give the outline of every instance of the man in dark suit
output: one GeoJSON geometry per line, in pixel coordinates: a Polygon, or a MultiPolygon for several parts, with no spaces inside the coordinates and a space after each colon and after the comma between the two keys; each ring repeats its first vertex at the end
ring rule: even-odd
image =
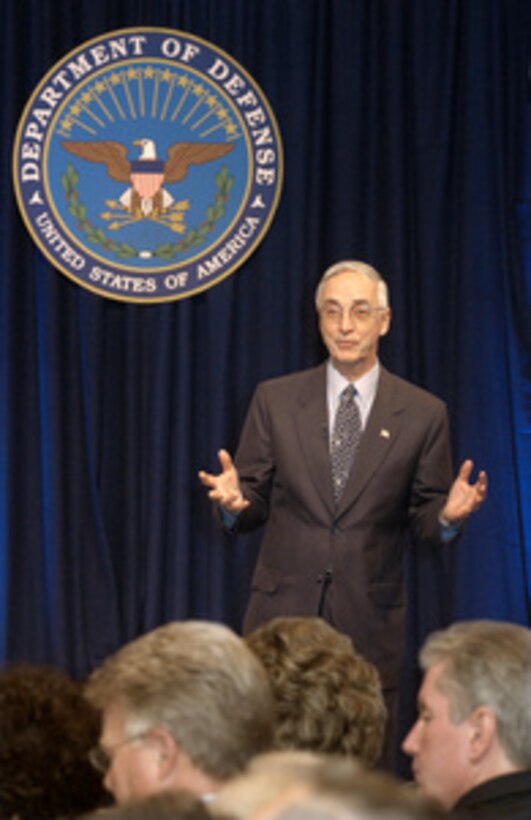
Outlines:
{"type": "Polygon", "coordinates": [[[220,507],[227,526],[239,533],[266,523],[244,625],[245,632],[278,615],[321,615],[340,631],[350,635],[357,650],[377,666],[393,713],[393,696],[398,684],[404,633],[403,544],[407,527],[420,542],[439,543],[455,536],[466,518],[484,501],[488,479],[483,472],[470,484],[472,462],[466,460],[453,484],[446,407],[439,399],[384,370],[377,358],[379,339],[388,332],[391,318],[386,284],[375,269],[362,262],[341,262],[326,270],[317,289],[316,300],[321,334],[331,358],[316,368],[262,383],[257,388],[247,416],[234,464],[225,449],[219,452],[222,471],[218,475],[199,473],[212,498],[220,507]],[[341,421],[342,392],[354,384],[355,396],[341,421]]]}

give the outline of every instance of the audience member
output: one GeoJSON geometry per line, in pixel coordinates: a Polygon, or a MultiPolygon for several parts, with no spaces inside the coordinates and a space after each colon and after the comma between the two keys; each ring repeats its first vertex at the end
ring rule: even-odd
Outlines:
{"type": "Polygon", "coordinates": [[[91,675],[86,692],[91,702],[102,711],[103,723],[100,745],[92,755],[93,764],[105,774],[104,783],[119,803],[164,791],[186,789],[204,797],[215,793],[223,782],[241,770],[252,756],[268,748],[271,742],[273,721],[272,697],[265,670],[240,637],[221,624],[190,621],[165,625],[127,644],[91,675]]]}
{"type": "Polygon", "coordinates": [[[160,792],[150,796],[130,801],[113,807],[104,813],[95,813],[86,816],[81,820],[210,820],[211,816],[205,803],[200,797],[187,791],[176,791],[172,792],[160,792]]]}
{"type": "Polygon", "coordinates": [[[412,757],[414,777],[424,791],[438,799],[455,817],[531,818],[531,631],[523,626],[493,621],[471,621],[459,623],[429,636],[420,654],[420,663],[425,674],[418,698],[418,719],[402,744],[404,751],[412,757]]]}
{"type": "Polygon", "coordinates": [[[234,817],[238,820],[286,820],[306,817],[353,820],[360,818],[381,818],[387,820],[433,820],[444,816],[439,806],[413,789],[406,786],[390,775],[368,770],[355,759],[308,752],[277,752],[256,757],[242,774],[226,785],[220,792],[212,807],[214,814],[234,817]]]}
{"type": "Polygon", "coordinates": [[[404,801],[404,792],[397,791],[396,783],[392,793],[387,795],[389,802],[379,801],[375,803],[372,800],[373,795],[361,794],[352,797],[345,803],[343,799],[335,796],[312,795],[293,803],[277,813],[255,820],[435,820],[444,816],[442,812],[429,809],[422,805],[414,806],[411,801],[404,801]]]}
{"type": "Polygon", "coordinates": [[[216,800],[212,804],[212,813],[226,817],[233,817],[237,820],[246,820],[260,814],[265,808],[288,790],[303,788],[304,796],[308,791],[308,785],[313,779],[316,769],[322,765],[326,758],[323,754],[299,750],[286,750],[284,751],[274,751],[258,755],[251,760],[243,772],[225,783],[216,796],[216,800]]]}
{"type": "Polygon", "coordinates": [[[259,627],[246,637],[247,644],[264,664],[272,687],[276,715],[274,745],[277,749],[305,749],[357,757],[368,766],[374,766],[382,753],[387,713],[378,672],[375,667],[356,652],[349,637],[341,634],[323,620],[315,617],[279,617],[259,627]]]}
{"type": "Polygon", "coordinates": [[[50,818],[70,818],[94,809],[109,802],[98,776],[88,762],[87,753],[97,740],[100,729],[99,715],[83,696],[82,687],[65,673],[57,669],[37,666],[17,665],[0,672],[0,818],[16,817],[20,820],[46,820],[50,818]]]}
{"type": "MultiPolygon", "coordinates": [[[[444,816],[442,808],[438,802],[401,782],[393,776],[382,772],[368,771],[359,766],[353,767],[350,761],[343,759],[335,760],[326,760],[316,772],[312,787],[312,795],[306,800],[296,801],[293,805],[294,812],[298,801],[301,814],[305,812],[309,818],[312,810],[312,801],[327,801],[331,808],[336,807],[331,817],[341,812],[345,818],[369,820],[379,818],[387,820],[435,820],[444,816]]],[[[276,816],[276,820],[289,820],[287,809],[286,817],[280,811],[276,816]]]]}

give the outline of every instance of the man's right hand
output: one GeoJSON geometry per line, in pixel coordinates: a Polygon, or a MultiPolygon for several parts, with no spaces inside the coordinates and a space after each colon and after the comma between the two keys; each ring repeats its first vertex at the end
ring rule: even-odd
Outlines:
{"type": "Polygon", "coordinates": [[[238,473],[230,455],[226,450],[222,449],[217,452],[221,466],[221,472],[216,475],[201,471],[198,474],[201,481],[209,490],[208,494],[209,498],[217,503],[230,513],[234,514],[238,514],[248,507],[250,502],[244,498],[241,491],[238,473]]]}

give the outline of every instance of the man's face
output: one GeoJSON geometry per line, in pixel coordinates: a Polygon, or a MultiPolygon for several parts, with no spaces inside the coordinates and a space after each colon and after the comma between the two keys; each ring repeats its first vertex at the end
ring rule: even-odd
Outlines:
{"type": "Polygon", "coordinates": [[[402,750],[413,758],[413,771],[416,781],[425,793],[435,798],[447,809],[453,807],[457,800],[474,785],[470,757],[471,742],[474,730],[470,720],[466,719],[457,725],[450,718],[450,704],[448,698],[438,687],[438,681],[445,665],[441,662],[433,665],[426,674],[418,696],[418,717],[416,722],[402,744],[402,750]]]}
{"type": "Polygon", "coordinates": [[[319,311],[319,321],[321,336],[337,370],[347,378],[355,379],[365,374],[376,362],[379,338],[387,333],[390,322],[390,310],[379,308],[377,297],[377,284],[361,272],[347,271],[334,275],[324,283],[321,295],[321,303],[319,311]]]}
{"type": "Polygon", "coordinates": [[[146,797],[157,792],[158,773],[157,756],[153,747],[149,744],[147,736],[137,736],[131,740],[126,731],[126,713],[119,704],[111,704],[104,709],[100,745],[102,749],[108,756],[110,764],[103,781],[105,788],[113,794],[118,804],[132,799],[146,797]]]}

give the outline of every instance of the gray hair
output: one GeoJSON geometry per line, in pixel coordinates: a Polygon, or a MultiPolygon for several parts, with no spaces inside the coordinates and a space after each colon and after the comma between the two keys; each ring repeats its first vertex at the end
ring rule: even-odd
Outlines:
{"type": "Polygon", "coordinates": [[[252,756],[269,748],[272,739],[273,713],[272,695],[265,670],[243,640],[227,627],[220,624],[200,621],[171,622],[127,644],[92,673],[86,689],[87,698],[100,709],[117,702],[125,709],[128,737],[156,727],[164,727],[200,770],[218,779],[225,779],[240,771],[252,756]]]}
{"type": "Polygon", "coordinates": [[[401,805],[400,800],[396,800],[396,806],[392,801],[390,805],[373,805],[370,801],[366,802],[362,794],[357,801],[354,797],[346,803],[339,797],[332,794],[327,796],[320,795],[312,796],[288,806],[274,815],[272,820],[436,820],[444,816],[434,808],[429,809],[421,807],[416,808],[401,805]]]}
{"type": "Polygon", "coordinates": [[[356,760],[331,754],[286,751],[257,756],[242,774],[223,787],[212,806],[214,815],[231,816],[244,820],[252,816],[262,815],[277,820],[367,820],[432,820],[443,817],[442,812],[431,799],[414,789],[404,788],[403,783],[390,774],[368,770],[356,760]]]}
{"type": "Polygon", "coordinates": [[[451,719],[456,723],[461,723],[476,707],[483,706],[490,708],[496,716],[498,738],[509,759],[516,765],[531,769],[531,630],[523,626],[498,621],[479,620],[457,623],[444,630],[435,632],[428,637],[419,655],[421,667],[425,671],[437,663],[444,663],[439,681],[439,687],[449,699],[451,719]]]}
{"type": "Polygon", "coordinates": [[[388,287],[385,281],[377,270],[365,262],[353,260],[343,260],[327,268],[321,278],[316,289],[315,300],[317,311],[319,312],[322,306],[322,293],[324,285],[328,280],[337,275],[349,271],[362,274],[371,280],[377,283],[377,295],[378,307],[383,308],[389,308],[389,296],[388,287]]]}

